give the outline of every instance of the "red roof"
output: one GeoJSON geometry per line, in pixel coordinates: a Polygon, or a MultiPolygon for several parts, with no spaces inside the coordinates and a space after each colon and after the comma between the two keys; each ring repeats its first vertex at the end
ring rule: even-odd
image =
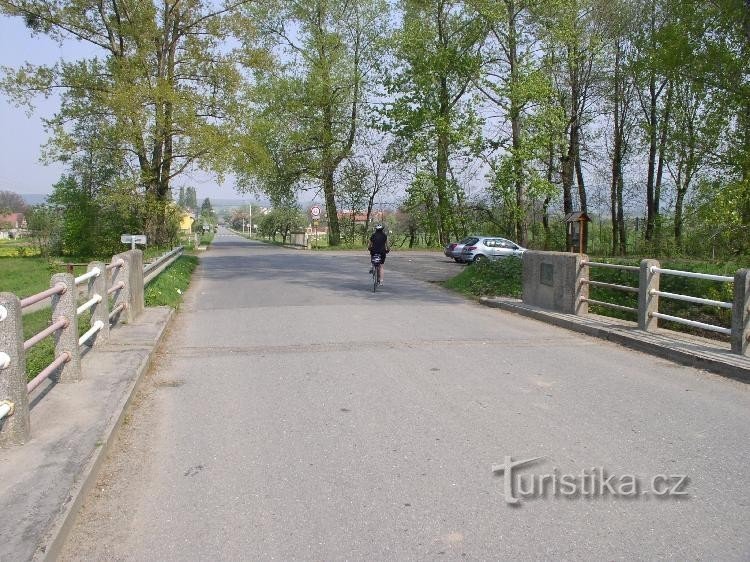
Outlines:
{"type": "Polygon", "coordinates": [[[7,215],[0,215],[0,224],[7,223],[12,224],[11,228],[22,228],[24,224],[24,217],[23,213],[14,213],[7,215]]]}

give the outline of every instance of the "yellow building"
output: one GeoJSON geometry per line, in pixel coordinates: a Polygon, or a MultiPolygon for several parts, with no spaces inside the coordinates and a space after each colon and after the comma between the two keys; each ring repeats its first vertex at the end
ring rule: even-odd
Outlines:
{"type": "Polygon", "coordinates": [[[181,232],[189,234],[191,232],[192,226],[195,221],[194,217],[191,213],[185,212],[180,215],[180,219],[179,226],[181,232]]]}

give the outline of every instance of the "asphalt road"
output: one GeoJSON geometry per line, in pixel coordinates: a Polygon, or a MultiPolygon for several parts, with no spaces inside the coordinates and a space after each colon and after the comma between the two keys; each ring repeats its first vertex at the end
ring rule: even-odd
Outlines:
{"type": "Polygon", "coordinates": [[[305,560],[674,559],[750,560],[750,439],[750,393],[745,385],[466,301],[430,284],[388,268],[383,292],[370,292],[367,257],[355,254],[293,251],[224,235],[205,254],[183,308],[133,409],[95,490],[84,506],[63,555],[64,560],[305,560]],[[546,496],[526,497],[513,507],[507,503],[504,474],[492,470],[509,456],[515,460],[542,457],[536,463],[515,469],[527,490],[534,476],[548,475],[546,496]],[[573,480],[578,493],[564,497],[561,480],[603,466],[619,493],[592,497],[590,479],[573,480]],[[658,498],[650,491],[653,476],[687,476],[686,496],[658,498]],[[630,475],[639,478],[635,495],[627,485],[630,475]],[[549,486],[558,477],[557,493],[549,486]]]}

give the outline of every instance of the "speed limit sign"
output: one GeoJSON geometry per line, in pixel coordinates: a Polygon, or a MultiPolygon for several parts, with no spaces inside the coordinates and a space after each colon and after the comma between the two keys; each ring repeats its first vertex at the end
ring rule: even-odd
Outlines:
{"type": "Polygon", "coordinates": [[[319,206],[313,206],[311,209],[311,214],[313,218],[317,218],[320,217],[321,213],[321,210],[319,206]]]}

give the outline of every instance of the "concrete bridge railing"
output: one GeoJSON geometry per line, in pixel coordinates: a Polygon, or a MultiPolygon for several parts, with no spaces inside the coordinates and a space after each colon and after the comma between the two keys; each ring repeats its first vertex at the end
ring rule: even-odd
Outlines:
{"type": "Polygon", "coordinates": [[[750,355],[750,269],[739,269],[733,277],[707,274],[661,268],[657,260],[642,260],[640,266],[630,266],[592,262],[587,255],[556,252],[526,251],[523,257],[523,302],[541,308],[576,315],[587,315],[589,303],[637,314],[639,330],[656,331],[660,319],[724,334],[730,336],[732,353],[750,355]],[[662,275],[680,276],[733,284],[734,298],[731,303],[704,298],[660,291],[660,280],[662,275]],[[728,309],[732,311],[731,328],[724,327],[659,313],[659,298],[678,300],[691,303],[728,309]],[[599,282],[589,279],[590,268],[612,268],[637,273],[638,284],[633,286],[599,282]],[[589,298],[589,290],[592,286],[637,294],[638,307],[630,307],[589,298]]]}
{"type": "Polygon", "coordinates": [[[144,311],[144,287],[182,254],[183,248],[179,247],[162,256],[144,268],[142,251],[137,249],[114,255],[109,263],[90,262],[86,273],[76,277],[69,272],[52,275],[49,289],[22,299],[12,293],[0,293],[0,446],[18,445],[27,442],[31,436],[29,397],[43,383],[51,378],[59,383],[78,382],[81,378],[81,354],[86,349],[102,345],[108,341],[110,329],[122,321],[132,322],[144,311]],[[23,309],[51,298],[51,321],[48,327],[24,341],[23,309]],[[50,336],[55,338],[54,360],[28,382],[26,371],[27,351],[50,336]],[[92,327],[79,337],[79,317],[89,311],[92,327]]]}

